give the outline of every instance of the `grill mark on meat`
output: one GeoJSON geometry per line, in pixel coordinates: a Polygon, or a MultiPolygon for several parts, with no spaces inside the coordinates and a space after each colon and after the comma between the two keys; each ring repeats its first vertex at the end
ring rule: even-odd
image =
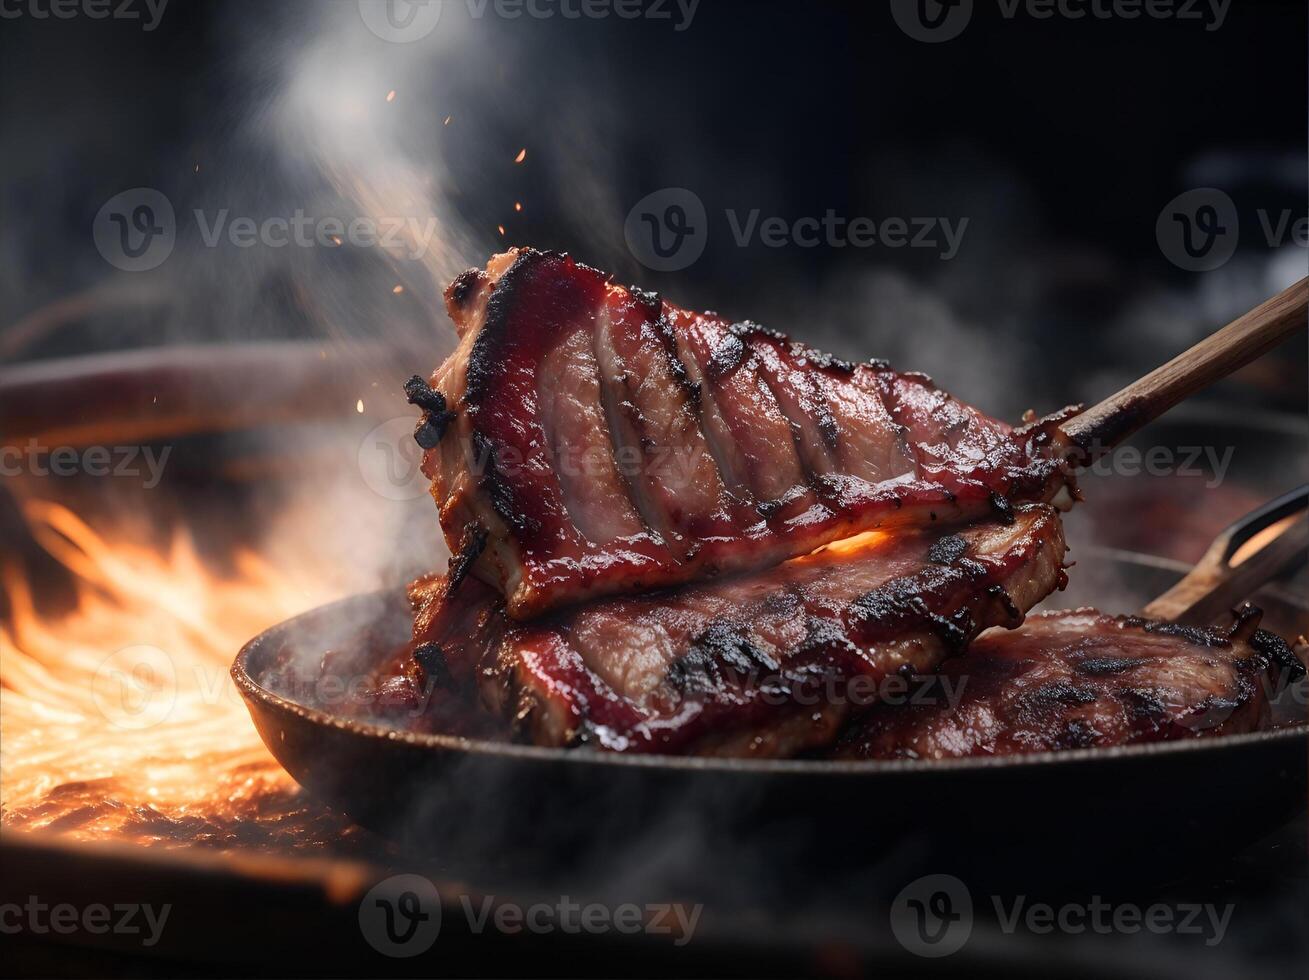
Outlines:
{"type": "Polygon", "coordinates": [[[639,470],[639,461],[644,457],[643,428],[639,410],[625,395],[627,381],[604,333],[608,328],[608,310],[603,308],[597,318],[594,349],[599,367],[602,405],[610,435],[612,451],[632,502],[645,526],[662,542],[672,531],[639,470]]]}
{"type": "Polygon", "coordinates": [[[800,462],[796,457],[790,426],[759,370],[751,350],[720,321],[705,316],[685,318],[680,323],[682,358],[693,365],[705,383],[704,401],[713,403],[714,421],[722,424],[704,428],[710,444],[719,443],[712,455],[727,462],[718,468],[746,482],[759,514],[767,519],[801,511],[813,501],[808,499],[800,462]]]}
{"type": "Polygon", "coordinates": [[[681,694],[710,693],[731,685],[738,685],[760,671],[777,672],[781,665],[757,647],[743,631],[730,622],[716,621],[692,641],[688,651],[668,666],[667,682],[681,694]]]}
{"type": "Polygon", "coordinates": [[[911,577],[895,579],[860,596],[851,603],[846,612],[846,622],[853,635],[869,639],[881,638],[916,626],[930,628],[953,654],[961,650],[975,635],[975,622],[965,609],[959,618],[943,616],[933,610],[932,597],[943,595],[979,578],[984,572],[980,565],[966,566],[962,563],[945,566],[927,566],[911,577]]]}
{"type": "Polygon", "coordinates": [[[747,350],[745,342],[730,332],[722,337],[705,367],[705,376],[712,381],[720,382],[736,371],[744,361],[747,350]]]}
{"type": "Polygon", "coordinates": [[[639,433],[639,413],[631,402],[620,398],[618,386],[607,384],[602,377],[601,388],[602,403],[611,439],[611,449],[616,459],[619,472],[628,491],[629,499],[635,507],[645,527],[662,542],[670,531],[659,508],[654,502],[639,472],[633,472],[635,459],[628,455],[626,447],[631,447],[639,460],[644,451],[639,433]]]}
{"type": "Polygon", "coordinates": [[[1282,673],[1285,680],[1292,683],[1305,676],[1306,668],[1286,641],[1278,635],[1266,630],[1256,630],[1247,641],[1259,656],[1260,662],[1275,665],[1282,673]]]}
{"type": "Polygon", "coordinates": [[[514,310],[520,289],[520,283],[534,264],[546,256],[531,249],[521,252],[516,260],[497,282],[488,300],[484,322],[474,341],[468,361],[464,402],[471,406],[479,405],[494,381],[496,373],[503,360],[503,348],[509,320],[514,310]]]}
{"type": "Polygon", "coordinates": [[[413,657],[423,672],[424,679],[441,688],[450,688],[453,683],[446,657],[440,646],[435,643],[429,642],[417,645],[413,652],[413,657]]]}
{"type": "Polygon", "coordinates": [[[1195,645],[1212,648],[1225,648],[1231,646],[1231,638],[1227,633],[1213,628],[1189,626],[1177,623],[1146,620],[1140,617],[1130,616],[1121,620],[1123,627],[1129,629],[1139,629],[1149,634],[1178,638],[1195,645]]]}
{"type": "Polygon", "coordinates": [[[944,665],[943,678],[963,687],[957,704],[876,705],[843,735],[836,755],[848,758],[946,758],[973,755],[989,756],[1080,747],[1132,744],[1256,730],[1267,723],[1269,698],[1288,680],[1304,673],[1285,641],[1263,630],[1233,641],[1223,629],[1182,627],[1132,617],[1112,618],[1089,609],[1032,616],[1022,628],[1006,633],[990,632],[975,641],[965,656],[944,665]]]}
{"type": "Polygon", "coordinates": [[[1089,748],[1094,746],[1102,735],[1093,725],[1082,719],[1076,718],[1070,718],[1064,724],[1064,729],[1055,741],[1055,748],[1064,750],[1089,748]]]}
{"type": "Polygon", "coordinates": [[[471,522],[464,527],[458,551],[449,559],[446,581],[446,595],[451,595],[457,591],[486,547],[488,532],[481,524],[471,522]]]}
{"type": "Polygon", "coordinates": [[[806,489],[801,486],[795,486],[782,497],[760,502],[755,505],[756,512],[767,521],[771,521],[785,511],[804,501],[806,497],[806,489]]]}
{"type": "Polygon", "coordinates": [[[1198,705],[1193,709],[1192,713],[1198,715],[1218,713],[1219,714],[1231,714],[1241,707],[1242,701],[1218,695],[1209,695],[1198,705]]]}
{"type": "MultiPolygon", "coordinates": [[[[815,366],[825,370],[850,375],[856,371],[857,366],[854,362],[819,351],[811,351],[805,355],[813,362],[815,366]]],[[[888,366],[886,361],[878,359],[870,359],[867,363],[871,366],[884,368],[888,366]]]]}
{"type": "Polygon", "coordinates": [[[1015,627],[1022,623],[1024,615],[1022,610],[1003,586],[997,584],[990,587],[987,591],[990,596],[996,599],[1008,618],[1008,626],[1015,627]]]}
{"type": "Polygon", "coordinates": [[[858,478],[871,487],[885,480],[916,471],[916,458],[909,450],[904,428],[895,423],[874,377],[867,368],[857,368],[845,376],[826,371],[812,375],[813,383],[822,394],[823,401],[840,431],[840,438],[834,452],[837,468],[842,472],[858,478]]]}
{"type": "Polygon", "coordinates": [[[576,331],[546,355],[539,384],[542,413],[542,424],[558,475],[568,516],[589,542],[601,545],[645,532],[648,528],[632,503],[632,490],[625,475],[619,470],[613,437],[600,394],[599,368],[594,353],[594,326],[586,331],[576,331]]]}
{"type": "MultiPolygon", "coordinates": [[[[804,622],[804,639],[798,648],[798,654],[811,656],[834,652],[849,654],[857,654],[858,646],[838,618],[806,614],[804,622]]],[[[809,665],[809,673],[815,675],[824,675],[832,673],[831,665],[820,659],[809,665]]]]}
{"type": "Polygon", "coordinates": [[[689,333],[696,328],[692,323],[679,331],[678,346],[679,359],[695,390],[699,424],[724,486],[741,506],[754,506],[755,502],[748,480],[749,467],[740,448],[732,436],[731,431],[693,350],[689,349],[694,342],[689,333]]]}
{"type": "Polygon", "coordinates": [[[625,291],[609,290],[602,315],[597,317],[596,352],[618,453],[630,453],[626,447],[634,447],[639,463],[628,475],[634,498],[648,526],[658,531],[684,558],[702,536],[734,530],[723,512],[727,499],[718,468],[701,432],[699,413],[692,402],[690,381],[676,355],[671,329],[648,317],[649,303],[633,302],[625,291]]]}
{"type": "Polygon", "coordinates": [[[806,378],[805,383],[810,387],[819,431],[825,445],[833,454],[838,450],[840,441],[840,428],[825,399],[812,378],[806,378]]]}
{"type": "Polygon", "coordinates": [[[1007,523],[1013,521],[1013,507],[1009,500],[1004,496],[992,490],[989,499],[992,510],[999,519],[1007,523]]]}
{"type": "Polygon", "coordinates": [[[822,698],[823,687],[867,678],[869,694],[886,675],[931,673],[953,651],[962,630],[967,638],[1005,619],[987,591],[991,585],[1011,589],[1021,609],[1030,608],[1052,588],[1064,549],[1057,516],[1047,507],[1022,510],[1017,526],[981,525],[962,532],[971,544],[964,568],[931,566],[924,561],[931,542],[918,535],[870,536],[861,552],[830,549],[759,573],[637,597],[603,599],[524,624],[507,619],[502,601],[482,582],[470,578],[454,599],[423,588],[414,642],[440,642],[455,676],[477,678],[485,704],[523,739],[546,745],[589,745],[606,750],[788,755],[831,743],[844,716],[868,703],[852,698],[822,698]],[[846,613],[852,602],[877,589],[896,597],[919,593],[921,604],[902,616],[896,606],[884,624],[864,620],[852,627],[846,613]],[[460,625],[481,615],[479,631],[460,625]]]}
{"type": "Polygon", "coordinates": [[[506,592],[512,616],[526,618],[598,595],[636,591],[765,566],[870,528],[921,526],[933,520],[956,527],[988,516],[992,491],[1019,502],[1048,499],[1070,480],[1066,465],[1031,453],[1045,430],[1036,422],[1018,433],[912,378],[896,374],[882,364],[855,364],[825,357],[755,324],[728,325],[714,314],[690,314],[654,294],[625,289],[564,255],[523,249],[492,258],[485,273],[465,274],[447,290],[447,307],[463,338],[456,352],[432,377],[458,411],[443,434],[428,426],[424,461],[448,543],[454,544],[464,524],[477,519],[491,534],[479,571],[506,592]],[[594,416],[609,431],[594,433],[623,478],[607,481],[612,493],[587,495],[561,470],[564,424],[552,396],[551,356],[580,330],[589,330],[601,380],[594,416]],[[692,355],[687,331],[701,319],[732,337],[721,355],[740,362],[715,381],[700,371],[710,359],[692,355]],[[478,437],[496,451],[490,477],[473,469],[478,437]],[[617,351],[606,359],[606,334],[623,332],[617,351]]]}
{"type": "MultiPolygon", "coordinates": [[[[790,346],[800,356],[807,357],[817,368],[849,374],[855,372],[856,366],[853,362],[791,342],[789,338],[781,332],[748,320],[733,324],[731,329],[734,334],[749,341],[764,339],[778,344],[790,346]]],[[[886,364],[879,361],[873,363],[886,364]]]]}
{"type": "Polygon", "coordinates": [[[1168,714],[1167,706],[1155,691],[1137,688],[1129,688],[1117,693],[1118,698],[1126,706],[1131,724],[1136,732],[1140,733],[1159,728],[1166,721],[1168,714]]]}
{"type": "Polygon", "coordinates": [[[738,337],[748,340],[761,337],[784,342],[788,339],[780,332],[751,321],[742,321],[731,325],[730,329],[738,337]]]}
{"type": "Polygon", "coordinates": [[[662,308],[662,299],[657,291],[649,290],[633,285],[628,287],[628,290],[636,300],[644,309],[647,319],[654,321],[659,318],[662,308]]]}
{"type": "Polygon", "coordinates": [[[656,304],[650,314],[654,332],[660,342],[668,371],[684,394],[688,403],[698,411],[701,394],[700,385],[691,381],[684,364],[678,354],[676,338],[671,321],[663,313],[656,297],[656,304]]]}
{"type": "Polygon", "coordinates": [[[1021,696],[1019,700],[1024,706],[1041,712],[1052,706],[1070,707],[1094,703],[1098,697],[1095,691],[1080,687],[1061,681],[1057,681],[1032,690],[1021,696]]]}
{"type": "Polygon", "coordinates": [[[533,537],[542,530],[540,523],[525,515],[519,507],[511,484],[501,471],[495,445],[475,430],[472,436],[474,450],[478,459],[484,461],[484,472],[481,478],[481,487],[486,493],[496,514],[522,538],[533,537]]]}
{"type": "Polygon", "coordinates": [[[1143,658],[1117,657],[1101,657],[1080,659],[1076,661],[1076,669],[1078,673],[1090,676],[1104,676],[1124,673],[1146,664],[1147,660],[1143,658]]]}
{"type": "Polygon", "coordinates": [[[803,596],[798,588],[793,584],[787,584],[784,588],[769,593],[762,601],[760,607],[762,611],[768,614],[784,616],[794,615],[803,605],[803,596]]]}
{"type": "Polygon", "coordinates": [[[956,534],[952,534],[941,538],[932,545],[928,552],[928,560],[935,564],[950,565],[962,558],[967,551],[967,544],[961,536],[956,534]]]}
{"type": "Polygon", "coordinates": [[[768,332],[750,325],[737,324],[732,327],[733,334],[750,338],[749,349],[763,383],[769,390],[790,427],[795,452],[802,466],[807,484],[827,506],[838,510],[836,485],[826,478],[836,470],[834,461],[840,438],[839,427],[816,381],[814,372],[804,370],[807,365],[805,348],[778,340],[768,332]]]}

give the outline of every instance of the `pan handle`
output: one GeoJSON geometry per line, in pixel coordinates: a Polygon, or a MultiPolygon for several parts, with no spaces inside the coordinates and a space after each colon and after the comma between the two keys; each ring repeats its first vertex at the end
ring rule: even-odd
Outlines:
{"type": "Polygon", "coordinates": [[[1147,617],[1199,626],[1209,625],[1229,615],[1232,608],[1259,588],[1291,567],[1304,563],[1309,549],[1309,485],[1305,485],[1255,510],[1231,525],[1218,535],[1195,568],[1169,590],[1146,606],[1143,612],[1147,617]]]}

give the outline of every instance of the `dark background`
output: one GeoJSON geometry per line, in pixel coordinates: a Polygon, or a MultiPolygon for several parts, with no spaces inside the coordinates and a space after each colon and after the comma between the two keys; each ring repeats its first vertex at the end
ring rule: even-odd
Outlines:
{"type": "MultiPolygon", "coordinates": [[[[351,2],[170,2],[155,32],[122,20],[0,20],[0,123],[4,200],[0,245],[0,323],[25,328],[2,348],[7,361],[180,340],[447,331],[436,296],[444,275],[509,243],[563,248],[682,302],[759,320],[847,353],[888,356],[902,369],[920,369],[999,415],[1100,397],[1305,272],[1304,249],[1267,247],[1255,209],[1306,214],[1306,6],[1301,2],[1234,2],[1220,30],[1196,21],[1002,18],[995,3],[981,1],[961,38],[929,46],[904,35],[882,3],[702,3],[684,32],[668,21],[467,18],[462,3],[448,2],[435,33],[417,44],[387,45],[367,32],[351,2]],[[377,158],[396,156],[435,175],[427,193],[451,250],[436,272],[382,261],[358,249],[199,249],[192,222],[183,222],[176,253],[155,272],[130,274],[111,269],[94,250],[89,226],[101,204],[119,190],[145,185],[165,191],[182,217],[192,206],[249,215],[354,213],[327,172],[340,145],[366,156],[375,143],[377,158]],[[784,216],[968,216],[970,223],[960,255],[946,263],[928,249],[735,246],[722,215],[726,208],[784,216]],[[688,270],[663,275],[641,268],[623,245],[623,219],[640,196],[667,185],[691,188],[709,208],[711,232],[706,254],[688,270]],[[1231,193],[1242,216],[1241,250],[1217,272],[1181,272],[1160,252],[1153,229],[1161,208],[1180,191],[1212,185],[1231,193]],[[357,92],[377,117],[389,87],[400,92],[387,117],[353,128],[342,111],[328,139],[302,109],[329,83],[357,92]],[[93,299],[45,321],[47,305],[90,290],[93,299]],[[410,284],[398,300],[369,277],[410,284]]],[[[1278,371],[1232,393],[1250,403],[1301,412],[1305,396],[1302,343],[1278,371]]]]}

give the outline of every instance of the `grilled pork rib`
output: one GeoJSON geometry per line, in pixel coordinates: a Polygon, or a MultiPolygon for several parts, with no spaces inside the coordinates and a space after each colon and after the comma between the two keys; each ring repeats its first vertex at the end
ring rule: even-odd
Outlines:
{"type": "Polygon", "coordinates": [[[685,311],[651,293],[616,286],[604,275],[563,255],[521,249],[494,257],[486,269],[461,274],[445,295],[462,343],[427,383],[413,378],[406,389],[425,414],[415,436],[426,451],[423,462],[452,551],[471,537],[485,548],[474,557],[474,572],[508,597],[508,613],[519,620],[599,595],[632,593],[779,562],[869,528],[966,522],[1008,512],[1011,500],[1049,501],[1068,483],[1068,469],[1047,454],[1053,426],[1039,423],[1017,432],[942,393],[923,375],[896,373],[880,362],[852,364],[821,354],[756,325],[685,311]]]}
{"type": "Polygon", "coordinates": [[[1256,628],[1258,616],[1240,618],[1232,631],[1191,628],[1133,618],[1114,618],[1089,609],[1032,616],[1020,630],[990,633],[976,640],[966,655],[944,665],[937,691],[956,691],[958,703],[939,698],[899,705],[878,705],[859,719],[837,748],[839,757],[871,759],[934,759],[1120,745],[1245,732],[1265,726],[1270,695],[1304,670],[1282,639],[1256,628]]]}
{"type": "Polygon", "coordinates": [[[645,596],[608,598],[522,624],[509,618],[499,592],[458,570],[421,580],[410,589],[416,611],[415,656],[425,675],[457,687],[480,687],[484,703],[512,723],[518,737],[547,747],[588,743],[605,749],[776,757],[831,744],[843,720],[882,697],[888,684],[902,691],[905,675],[931,671],[991,625],[1016,626],[1030,608],[1062,582],[1065,547],[1058,515],[1046,505],[1023,505],[1008,525],[993,521],[951,534],[868,534],[758,573],[645,596]]]}

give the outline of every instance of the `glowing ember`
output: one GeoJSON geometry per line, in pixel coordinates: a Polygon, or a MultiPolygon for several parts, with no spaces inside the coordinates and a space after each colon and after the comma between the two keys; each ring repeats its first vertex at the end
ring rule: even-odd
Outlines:
{"type": "Polygon", "coordinates": [[[35,539],[76,578],[77,607],[63,618],[46,619],[34,607],[28,582],[14,564],[0,565],[0,583],[11,606],[12,620],[0,623],[0,686],[3,690],[0,736],[3,754],[3,822],[6,829],[50,829],[83,839],[134,839],[141,842],[223,845],[281,842],[303,847],[343,832],[347,822],[307,802],[263,746],[227,673],[237,649],[255,633],[328,598],[295,585],[249,550],[233,554],[233,574],[219,577],[204,566],[189,535],[178,532],[165,554],[130,539],[107,541],[64,506],[32,501],[24,509],[35,539]]]}
{"type": "Polygon", "coordinates": [[[516,202],[513,209],[517,212],[521,212],[523,208],[521,202],[516,202]]]}
{"type": "Polygon", "coordinates": [[[527,153],[526,149],[524,148],[519,151],[519,152],[513,161],[517,164],[521,164],[525,160],[527,153]]]}
{"type": "Polygon", "coordinates": [[[392,292],[397,295],[401,294],[405,291],[403,285],[398,284],[393,287],[392,292]]]}
{"type": "Polygon", "coordinates": [[[507,233],[503,225],[497,225],[498,231],[501,236],[503,236],[507,233]]]}
{"type": "Polygon", "coordinates": [[[390,103],[394,101],[396,97],[396,90],[393,89],[389,91],[386,97],[386,102],[390,103]]]}
{"type": "Polygon", "coordinates": [[[363,414],[365,409],[364,403],[362,399],[358,399],[356,403],[356,410],[358,414],[363,414]]]}
{"type": "Polygon", "coordinates": [[[835,555],[839,556],[850,555],[866,550],[874,550],[880,543],[891,540],[891,536],[887,532],[873,530],[860,533],[847,538],[832,542],[817,549],[810,554],[791,560],[794,562],[801,563],[811,560],[820,555],[835,555]]]}

